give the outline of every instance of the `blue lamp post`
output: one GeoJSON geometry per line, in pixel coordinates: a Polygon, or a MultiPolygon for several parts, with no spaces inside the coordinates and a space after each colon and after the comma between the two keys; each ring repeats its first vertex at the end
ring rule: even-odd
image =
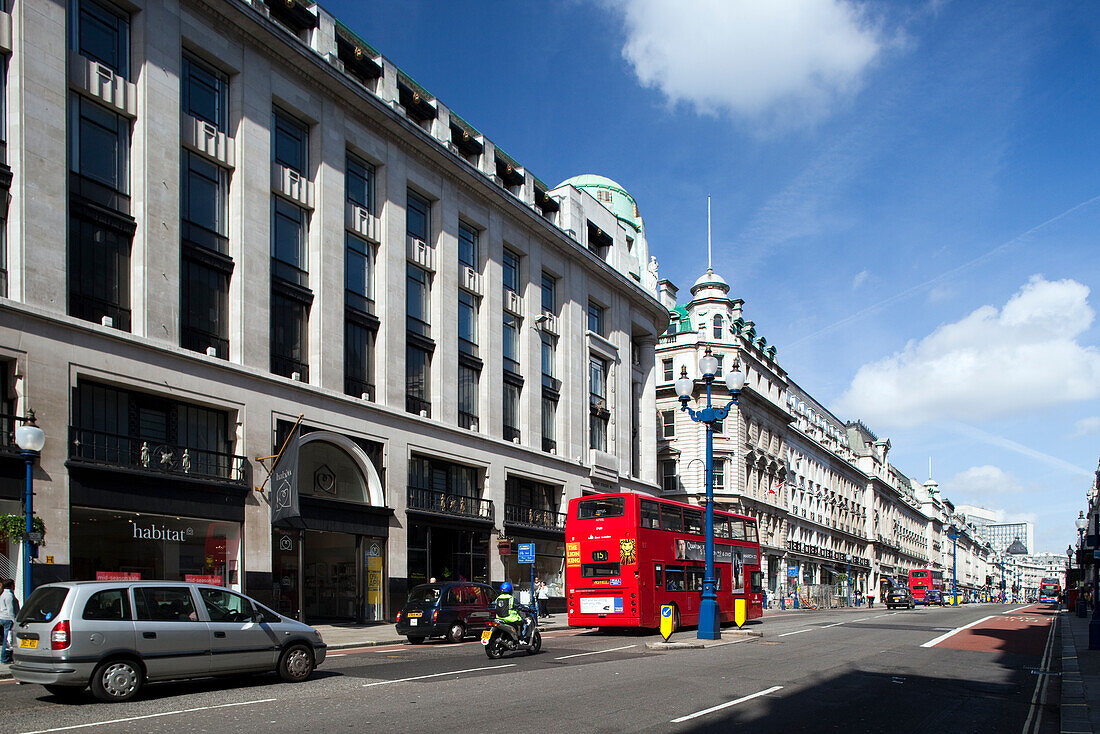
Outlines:
{"type": "Polygon", "coordinates": [[[44,446],[46,434],[36,425],[34,410],[28,410],[26,419],[15,431],[15,440],[26,463],[26,474],[24,508],[25,518],[25,536],[23,542],[23,580],[24,592],[23,600],[25,604],[33,589],[31,572],[33,519],[33,466],[44,446]]]}
{"type": "Polygon", "coordinates": [[[697,412],[688,407],[694,387],[694,381],[687,376],[686,367],[682,368],[681,377],[675,382],[675,389],[682,405],[682,410],[688,412],[693,421],[704,423],[706,432],[705,478],[706,487],[705,574],[700,609],[697,638],[708,640],[721,639],[719,613],[715,588],[714,549],[713,442],[714,424],[725,419],[731,407],[737,403],[738,396],[745,383],[745,375],[739,364],[733,366],[724,378],[732,399],[723,407],[714,407],[712,403],[711,386],[718,368],[718,360],[712,355],[709,345],[699,363],[699,368],[706,386],[707,406],[697,412]]]}
{"type": "Polygon", "coordinates": [[[952,524],[950,527],[948,536],[953,542],[953,555],[952,578],[952,606],[958,606],[957,589],[957,540],[959,536],[957,528],[952,524]]]}
{"type": "Polygon", "coordinates": [[[851,559],[852,557],[850,553],[846,555],[847,564],[846,581],[846,586],[847,606],[851,608],[851,559]]]}

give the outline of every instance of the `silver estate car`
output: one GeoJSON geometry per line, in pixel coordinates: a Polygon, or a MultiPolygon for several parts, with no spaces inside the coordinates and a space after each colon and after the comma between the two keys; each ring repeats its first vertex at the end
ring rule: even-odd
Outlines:
{"type": "Polygon", "coordinates": [[[304,681],[325,658],[327,646],[314,628],[278,614],[249,598],[225,588],[194,583],[143,581],[103,582],[56,582],[36,588],[22,608],[15,622],[12,673],[17,682],[43,684],[51,694],[71,697],[89,686],[99,700],[111,702],[132,699],[146,681],[192,678],[229,674],[277,671],[285,681],[304,681]]]}

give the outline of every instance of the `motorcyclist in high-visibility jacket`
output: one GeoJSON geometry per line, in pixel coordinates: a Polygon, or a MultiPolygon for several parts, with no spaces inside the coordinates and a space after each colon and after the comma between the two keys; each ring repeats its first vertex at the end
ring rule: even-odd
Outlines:
{"type": "Polygon", "coordinates": [[[497,623],[505,624],[515,631],[517,637],[522,639],[524,617],[520,614],[518,606],[512,592],[512,585],[508,582],[503,582],[500,588],[500,593],[494,601],[494,611],[497,623]]]}

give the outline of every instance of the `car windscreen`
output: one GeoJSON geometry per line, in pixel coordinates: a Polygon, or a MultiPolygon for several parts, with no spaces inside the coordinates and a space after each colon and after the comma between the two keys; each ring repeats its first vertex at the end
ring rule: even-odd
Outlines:
{"type": "Polygon", "coordinates": [[[40,587],[34,590],[27,602],[22,607],[17,619],[17,623],[36,623],[49,622],[56,618],[60,611],[70,590],[66,587],[40,587]]]}
{"type": "Polygon", "coordinates": [[[408,598],[408,603],[433,603],[439,598],[440,592],[440,588],[428,586],[419,586],[412,590],[408,598]]]}

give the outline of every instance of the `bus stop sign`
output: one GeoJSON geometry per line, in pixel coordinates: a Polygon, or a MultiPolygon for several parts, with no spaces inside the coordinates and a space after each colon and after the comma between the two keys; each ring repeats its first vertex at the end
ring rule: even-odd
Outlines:
{"type": "Polygon", "coordinates": [[[673,605],[662,605],[661,609],[660,632],[666,643],[673,632],[673,624],[674,620],[673,613],[673,605]]]}
{"type": "Polygon", "coordinates": [[[518,563],[535,563],[535,543],[521,543],[517,545],[518,551],[518,563]]]}

